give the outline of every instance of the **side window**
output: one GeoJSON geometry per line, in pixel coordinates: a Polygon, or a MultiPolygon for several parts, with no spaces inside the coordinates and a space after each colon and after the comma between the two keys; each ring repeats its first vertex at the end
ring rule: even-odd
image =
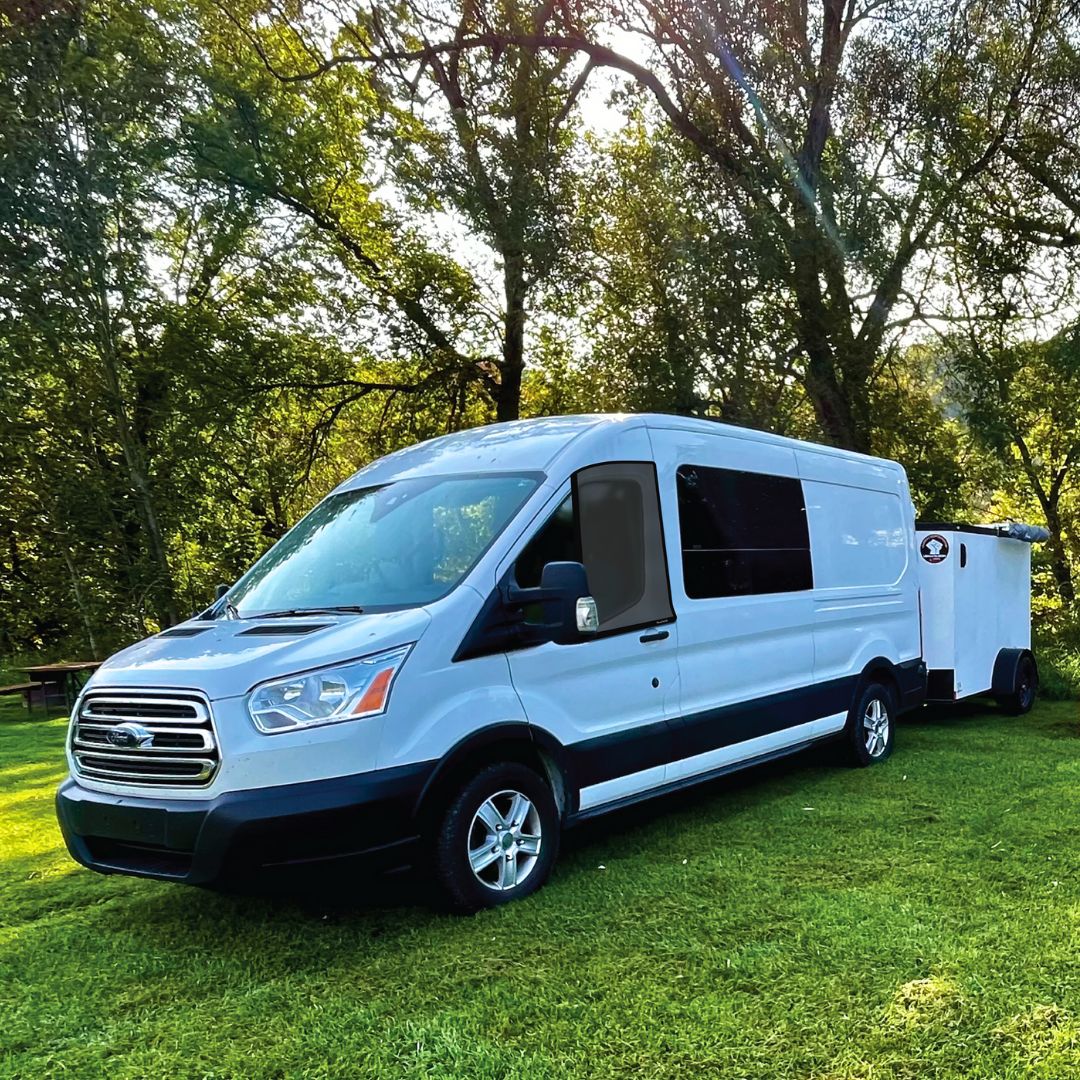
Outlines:
{"type": "Polygon", "coordinates": [[[677,469],[677,488],[684,583],[687,596],[694,599],[808,590],[814,587],[806,511],[801,481],[793,478],[685,464],[677,469]]]}
{"type": "Polygon", "coordinates": [[[554,561],[581,561],[586,569],[590,590],[597,602],[601,632],[657,623],[673,618],[667,569],[664,553],[655,467],[650,463],[631,462],[591,466],[574,476],[572,495],[565,500],[522,550],[514,565],[515,582],[522,588],[539,586],[544,565],[554,561]]]}
{"type": "Polygon", "coordinates": [[[571,495],[565,499],[518,556],[514,569],[515,579],[519,587],[530,588],[540,586],[543,567],[549,562],[564,561],[581,561],[576,520],[571,495]]]}

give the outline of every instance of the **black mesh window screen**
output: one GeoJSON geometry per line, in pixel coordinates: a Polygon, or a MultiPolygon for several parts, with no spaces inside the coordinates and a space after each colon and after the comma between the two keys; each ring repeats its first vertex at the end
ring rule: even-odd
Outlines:
{"type": "Polygon", "coordinates": [[[813,588],[812,569],[806,511],[801,483],[799,479],[695,465],[683,465],[676,470],[684,583],[687,596],[694,599],[807,590],[813,588]]]}
{"type": "Polygon", "coordinates": [[[591,592],[597,602],[601,632],[654,624],[673,618],[662,533],[655,466],[648,462],[622,462],[593,466],[579,471],[573,481],[578,518],[581,557],[586,569],[591,592]]]}

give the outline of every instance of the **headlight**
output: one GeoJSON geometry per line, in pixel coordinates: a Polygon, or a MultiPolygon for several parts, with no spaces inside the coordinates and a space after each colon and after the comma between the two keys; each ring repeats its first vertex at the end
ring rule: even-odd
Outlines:
{"type": "Polygon", "coordinates": [[[275,733],[373,716],[385,711],[393,682],[411,647],[404,646],[341,665],[265,683],[255,688],[247,700],[248,712],[257,728],[265,733],[275,733]]]}

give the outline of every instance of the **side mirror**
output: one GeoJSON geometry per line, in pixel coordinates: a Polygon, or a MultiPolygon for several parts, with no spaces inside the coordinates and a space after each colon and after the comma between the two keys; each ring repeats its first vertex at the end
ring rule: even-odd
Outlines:
{"type": "Polygon", "coordinates": [[[552,629],[553,640],[562,644],[575,642],[583,635],[597,632],[599,622],[596,602],[589,592],[586,570],[580,562],[550,562],[544,566],[541,576],[540,592],[550,594],[540,599],[550,602],[556,609],[556,619],[552,629]]]}
{"type": "Polygon", "coordinates": [[[543,568],[539,587],[525,589],[514,587],[508,589],[506,599],[511,606],[521,608],[532,605],[539,605],[542,612],[542,622],[529,621],[526,625],[545,640],[552,640],[559,644],[570,644],[580,641],[583,636],[595,633],[598,629],[599,621],[595,601],[589,593],[587,575],[584,567],[580,562],[563,561],[547,563],[543,568]]]}
{"type": "Polygon", "coordinates": [[[586,570],[580,562],[549,562],[542,569],[540,586],[524,588],[517,585],[511,571],[502,579],[481,610],[455,655],[455,659],[463,659],[550,641],[559,644],[576,644],[599,630],[599,621],[595,599],[589,593],[586,570]]]}
{"type": "Polygon", "coordinates": [[[215,591],[215,600],[219,600],[228,593],[230,586],[227,584],[218,584],[215,591]]]}

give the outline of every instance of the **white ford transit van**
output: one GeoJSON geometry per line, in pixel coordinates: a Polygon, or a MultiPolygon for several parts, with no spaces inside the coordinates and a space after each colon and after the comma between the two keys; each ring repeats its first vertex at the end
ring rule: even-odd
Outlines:
{"type": "Polygon", "coordinates": [[[625,804],[837,737],[862,766],[885,760],[893,748],[896,715],[925,700],[914,514],[904,471],[897,463],[708,422],[653,415],[565,417],[496,425],[438,438],[373,462],[331,493],[208,610],[113,656],[90,680],[73,712],[68,748],[71,775],[58,792],[58,814],[72,856],[93,869],[208,885],[268,867],[306,867],[346,859],[378,869],[425,864],[459,910],[498,904],[534,892],[550,874],[562,827],[625,804]]]}

